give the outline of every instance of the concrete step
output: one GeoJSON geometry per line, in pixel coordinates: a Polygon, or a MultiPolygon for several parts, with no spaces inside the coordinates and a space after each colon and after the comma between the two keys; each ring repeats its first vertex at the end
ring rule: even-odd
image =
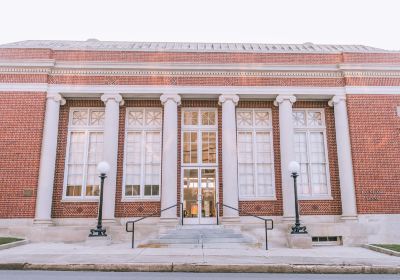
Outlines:
{"type": "Polygon", "coordinates": [[[181,226],[163,233],[158,236],[158,238],[152,238],[141,244],[137,247],[163,248],[165,247],[172,248],[219,248],[223,249],[230,248],[259,248],[261,245],[249,237],[243,235],[240,231],[226,228],[222,226],[201,226],[198,225],[194,226],[181,226]]]}
{"type": "Polygon", "coordinates": [[[199,238],[197,239],[204,238],[240,238],[244,236],[240,234],[209,234],[205,235],[197,234],[199,235],[181,234],[164,234],[159,236],[160,239],[169,238],[184,239],[189,238],[199,238]]]}

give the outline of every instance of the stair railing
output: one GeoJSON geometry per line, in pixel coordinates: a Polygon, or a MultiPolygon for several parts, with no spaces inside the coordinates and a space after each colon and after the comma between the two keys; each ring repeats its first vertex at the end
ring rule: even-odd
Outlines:
{"type": "MultiPolygon", "coordinates": [[[[132,234],[132,239],[131,244],[132,242],[132,248],[134,248],[135,236],[135,223],[136,223],[143,220],[147,218],[153,217],[157,217],[161,215],[161,213],[165,211],[178,206],[176,203],[175,205],[173,205],[164,209],[162,209],[151,214],[132,221],[127,221],[126,224],[126,232],[131,232],[132,234]],[[129,225],[132,225],[131,229],[130,227],[129,229],[129,225]]],[[[180,218],[182,226],[183,224],[183,205],[181,202],[181,216],[180,218]]]]}
{"type": "MultiPolygon", "coordinates": [[[[265,249],[268,250],[268,230],[273,230],[274,226],[273,220],[271,219],[264,218],[259,216],[248,213],[244,211],[240,211],[239,209],[233,207],[222,203],[222,206],[236,211],[242,215],[245,216],[250,216],[264,221],[265,237],[265,249]],[[269,223],[272,226],[268,227],[269,223]]],[[[219,202],[216,203],[217,209],[217,225],[219,225],[219,202]]]]}

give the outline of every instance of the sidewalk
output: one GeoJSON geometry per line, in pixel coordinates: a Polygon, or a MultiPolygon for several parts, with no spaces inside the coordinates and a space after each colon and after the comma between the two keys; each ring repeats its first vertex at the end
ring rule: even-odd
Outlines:
{"type": "Polygon", "coordinates": [[[124,271],[187,271],[222,272],[232,271],[239,272],[302,272],[337,273],[400,273],[400,258],[383,254],[358,247],[344,247],[340,246],[318,247],[311,249],[301,249],[273,248],[268,251],[260,249],[191,249],[169,248],[147,248],[131,249],[129,243],[117,244],[99,247],[89,247],[83,243],[66,244],[62,243],[33,243],[0,251],[0,269],[43,269],[66,270],[101,270],[124,271]]]}

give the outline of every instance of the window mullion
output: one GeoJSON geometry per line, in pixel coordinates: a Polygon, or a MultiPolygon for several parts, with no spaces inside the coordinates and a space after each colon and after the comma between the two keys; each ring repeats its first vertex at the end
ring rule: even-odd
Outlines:
{"type": "Polygon", "coordinates": [[[253,184],[254,192],[255,196],[258,197],[258,179],[256,157],[257,153],[256,148],[256,130],[254,129],[252,129],[252,140],[253,150],[252,148],[253,156],[253,172],[254,180],[253,184]]]}
{"type": "Polygon", "coordinates": [[[309,174],[308,179],[309,182],[308,182],[310,189],[310,195],[313,196],[314,192],[313,193],[312,175],[312,165],[311,154],[310,131],[311,130],[307,129],[306,136],[307,150],[308,174],[309,174]]]}
{"type": "Polygon", "coordinates": [[[84,150],[83,169],[83,174],[82,179],[83,177],[82,187],[81,196],[86,196],[86,185],[87,177],[88,163],[88,159],[90,144],[90,133],[87,129],[85,132],[85,145],[84,150]]]}
{"type": "Polygon", "coordinates": [[[143,129],[140,134],[141,136],[141,141],[140,145],[141,149],[140,168],[141,168],[140,173],[140,197],[144,198],[144,192],[145,174],[145,152],[146,146],[145,148],[146,143],[145,142],[146,133],[143,129]]]}

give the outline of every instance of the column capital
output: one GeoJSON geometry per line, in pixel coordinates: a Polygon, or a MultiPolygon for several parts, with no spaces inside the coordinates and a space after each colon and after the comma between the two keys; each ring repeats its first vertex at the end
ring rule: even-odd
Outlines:
{"type": "Polygon", "coordinates": [[[296,97],[293,95],[278,95],[275,100],[274,103],[275,106],[278,106],[285,101],[289,101],[292,104],[296,102],[296,97]]]}
{"type": "Polygon", "coordinates": [[[52,100],[55,102],[59,102],[61,106],[66,104],[66,101],[61,94],[57,93],[48,93],[46,97],[47,99],[52,100]]]}
{"type": "Polygon", "coordinates": [[[164,94],[160,96],[160,100],[163,106],[167,101],[169,101],[170,100],[174,102],[179,106],[181,103],[181,99],[180,95],[176,94],[164,94]]]}
{"type": "Polygon", "coordinates": [[[239,101],[239,96],[235,94],[224,94],[219,96],[219,105],[221,105],[227,101],[231,101],[233,102],[235,106],[237,106],[239,101]]]}
{"type": "Polygon", "coordinates": [[[346,96],[344,95],[336,95],[334,96],[328,101],[328,105],[331,107],[333,107],[339,103],[343,101],[345,102],[346,100],[346,96]]]}
{"type": "Polygon", "coordinates": [[[106,93],[101,96],[101,101],[102,101],[106,104],[108,103],[106,102],[113,100],[115,102],[120,104],[120,106],[122,106],[124,105],[124,101],[121,95],[117,93],[113,94],[114,93],[106,93]]]}

